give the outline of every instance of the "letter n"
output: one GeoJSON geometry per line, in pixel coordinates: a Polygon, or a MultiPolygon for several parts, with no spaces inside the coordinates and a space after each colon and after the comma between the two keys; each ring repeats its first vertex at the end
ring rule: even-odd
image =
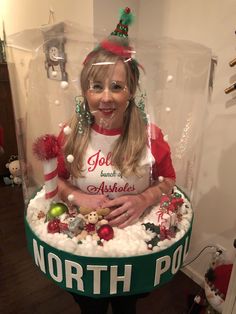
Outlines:
{"type": "Polygon", "coordinates": [[[44,247],[40,245],[40,252],[38,249],[38,245],[36,240],[34,238],[33,241],[33,246],[34,256],[35,264],[40,267],[41,271],[45,273],[46,273],[45,266],[44,251],[44,247]]]}

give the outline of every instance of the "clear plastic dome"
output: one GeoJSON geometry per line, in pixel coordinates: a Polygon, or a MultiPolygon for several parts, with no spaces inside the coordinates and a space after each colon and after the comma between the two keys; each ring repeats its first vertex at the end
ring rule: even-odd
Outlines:
{"type": "MultiPolygon", "coordinates": [[[[32,30],[28,30],[13,35],[8,38],[8,55],[15,110],[20,159],[22,163],[25,196],[26,200],[44,183],[42,163],[33,156],[32,145],[36,139],[44,134],[60,134],[60,124],[65,124],[75,111],[75,98],[81,94],[79,76],[85,56],[97,45],[102,36],[98,34],[96,38],[76,25],[68,22],[63,22],[58,24],[32,30]],[[59,56],[59,61],[53,55],[59,56]],[[17,74],[22,77],[18,80],[17,74]]],[[[135,52],[135,58],[143,68],[140,80],[141,89],[135,97],[139,100],[142,95],[149,121],[158,125],[162,130],[171,148],[173,162],[177,176],[177,183],[188,195],[192,195],[200,158],[202,125],[207,115],[208,89],[209,72],[211,60],[211,51],[202,45],[187,41],[165,38],[151,42],[130,39],[135,52]]]]}

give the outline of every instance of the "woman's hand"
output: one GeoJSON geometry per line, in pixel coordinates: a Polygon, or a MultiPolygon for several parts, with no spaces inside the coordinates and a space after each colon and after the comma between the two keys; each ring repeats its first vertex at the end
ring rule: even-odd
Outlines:
{"type": "Polygon", "coordinates": [[[94,195],[85,193],[80,190],[69,182],[65,180],[59,178],[58,182],[58,186],[59,194],[58,192],[59,197],[71,207],[74,205],[81,207],[85,207],[93,209],[104,207],[104,202],[108,200],[107,196],[103,195],[94,195]],[[67,199],[70,194],[72,197],[70,201],[67,199]]]}
{"type": "Polygon", "coordinates": [[[84,193],[78,190],[74,190],[72,194],[74,198],[73,199],[72,204],[80,207],[84,207],[94,209],[105,207],[104,204],[108,199],[105,195],[93,195],[84,193]]]}
{"type": "Polygon", "coordinates": [[[127,195],[118,197],[112,200],[109,200],[104,203],[104,207],[110,207],[108,208],[116,207],[116,209],[113,209],[110,213],[110,214],[105,217],[109,222],[110,226],[116,226],[120,228],[124,228],[133,223],[136,222],[143,213],[148,206],[147,205],[145,198],[140,194],[136,195],[127,195]]]}

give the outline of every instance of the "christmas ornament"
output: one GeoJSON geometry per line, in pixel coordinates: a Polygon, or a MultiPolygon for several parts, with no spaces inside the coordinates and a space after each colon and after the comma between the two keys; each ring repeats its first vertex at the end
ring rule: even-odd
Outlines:
{"type": "Polygon", "coordinates": [[[97,231],[97,233],[100,239],[104,239],[104,240],[108,241],[114,237],[114,231],[112,227],[108,224],[105,224],[101,226],[97,231]]]}
{"type": "Polygon", "coordinates": [[[60,228],[59,223],[60,225],[60,220],[56,218],[54,219],[49,221],[47,227],[48,234],[49,233],[55,233],[60,232],[60,228]]]}
{"type": "Polygon", "coordinates": [[[87,108],[85,102],[84,97],[80,96],[76,96],[75,98],[76,108],[75,110],[78,118],[78,133],[82,135],[84,133],[84,129],[86,129],[89,124],[90,126],[93,122],[93,119],[91,114],[89,110],[87,108]]]}
{"type": "Polygon", "coordinates": [[[50,206],[50,208],[47,214],[48,219],[52,219],[53,218],[58,217],[64,213],[67,212],[68,209],[66,205],[63,203],[57,202],[59,203],[52,203],[50,206]]]}

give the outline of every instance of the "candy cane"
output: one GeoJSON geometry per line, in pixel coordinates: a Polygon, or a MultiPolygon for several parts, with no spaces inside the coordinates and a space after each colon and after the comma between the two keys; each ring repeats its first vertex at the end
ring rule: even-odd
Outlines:
{"type": "Polygon", "coordinates": [[[42,136],[37,139],[33,145],[33,153],[37,156],[39,160],[43,161],[44,174],[45,186],[45,198],[48,199],[52,199],[52,200],[57,198],[58,188],[58,182],[57,157],[61,149],[60,145],[56,137],[53,135],[45,134],[47,135],[42,136]]]}
{"type": "Polygon", "coordinates": [[[43,165],[44,169],[45,188],[45,195],[46,199],[52,199],[56,197],[57,196],[58,188],[57,180],[58,176],[57,165],[57,158],[54,158],[49,161],[44,161],[43,165]]]}

